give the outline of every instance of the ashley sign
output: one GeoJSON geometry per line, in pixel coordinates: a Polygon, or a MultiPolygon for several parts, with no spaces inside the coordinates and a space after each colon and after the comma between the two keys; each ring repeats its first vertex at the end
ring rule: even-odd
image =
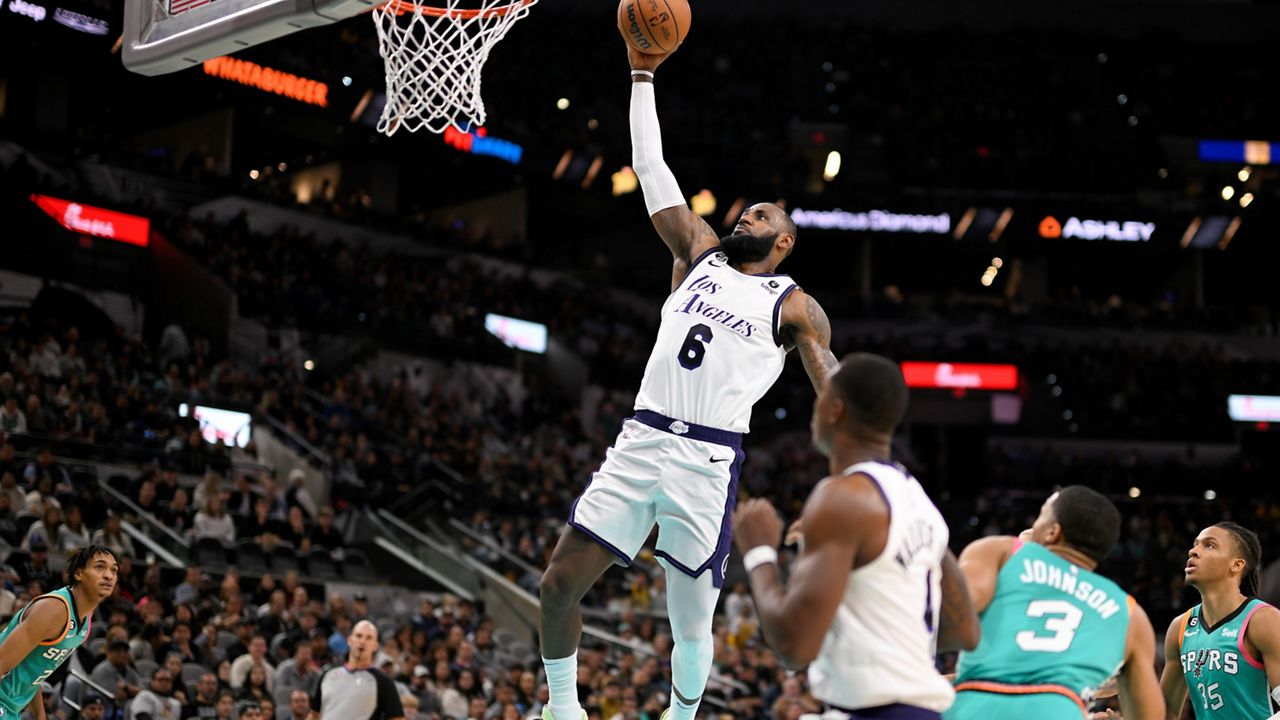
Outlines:
{"type": "Polygon", "coordinates": [[[69,230],[79,233],[113,240],[146,248],[149,243],[149,220],[143,217],[112,211],[48,196],[32,194],[30,199],[47,214],[69,230]]]}
{"type": "Polygon", "coordinates": [[[988,390],[1012,390],[1017,388],[1018,380],[1017,366],[1004,364],[979,364],[916,362],[902,362],[901,368],[908,387],[923,388],[988,390]]]}
{"type": "Polygon", "coordinates": [[[1132,221],[1098,220],[1071,217],[1063,224],[1059,223],[1055,217],[1047,216],[1041,222],[1039,227],[1041,238],[1057,238],[1135,242],[1148,242],[1156,228],[1155,223],[1132,221]]]}

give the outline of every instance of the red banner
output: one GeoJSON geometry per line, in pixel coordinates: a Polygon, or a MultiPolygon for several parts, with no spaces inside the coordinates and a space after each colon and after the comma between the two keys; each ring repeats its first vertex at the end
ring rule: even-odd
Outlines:
{"type": "Polygon", "coordinates": [[[69,230],[79,233],[113,240],[142,247],[149,246],[149,222],[147,218],[108,210],[48,196],[32,194],[30,199],[51,217],[69,230]]]}
{"type": "Polygon", "coordinates": [[[1018,384],[1018,371],[1016,365],[1000,364],[980,364],[913,362],[902,362],[901,368],[908,387],[915,388],[967,389],[976,390],[1015,390],[1018,384]]]}

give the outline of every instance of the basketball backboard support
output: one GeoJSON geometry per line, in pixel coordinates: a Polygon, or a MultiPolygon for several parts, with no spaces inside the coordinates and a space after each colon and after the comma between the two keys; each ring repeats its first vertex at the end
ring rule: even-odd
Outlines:
{"type": "Polygon", "coordinates": [[[333,23],[384,4],[387,0],[125,0],[123,54],[124,67],[136,73],[151,76],[175,72],[304,29],[333,23]]]}

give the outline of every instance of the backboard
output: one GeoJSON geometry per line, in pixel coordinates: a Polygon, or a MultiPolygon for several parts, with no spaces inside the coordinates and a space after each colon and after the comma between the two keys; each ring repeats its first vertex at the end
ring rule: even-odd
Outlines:
{"type": "Polygon", "coordinates": [[[225,55],[304,29],[333,23],[384,4],[387,0],[125,0],[123,49],[123,62],[127,69],[143,75],[161,75],[197,65],[208,59],[225,55]]]}

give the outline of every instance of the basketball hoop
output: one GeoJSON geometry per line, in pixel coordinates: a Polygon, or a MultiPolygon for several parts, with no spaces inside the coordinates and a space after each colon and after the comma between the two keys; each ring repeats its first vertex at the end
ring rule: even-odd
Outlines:
{"type": "Polygon", "coordinates": [[[479,0],[479,7],[458,7],[466,0],[443,0],[444,6],[432,6],[401,0],[393,0],[373,12],[379,38],[379,50],[386,64],[386,103],[377,126],[378,131],[390,136],[402,128],[412,132],[425,129],[438,134],[452,126],[463,132],[484,124],[486,117],[481,91],[482,71],[491,49],[502,39],[513,24],[527,15],[537,0],[479,0]]]}

